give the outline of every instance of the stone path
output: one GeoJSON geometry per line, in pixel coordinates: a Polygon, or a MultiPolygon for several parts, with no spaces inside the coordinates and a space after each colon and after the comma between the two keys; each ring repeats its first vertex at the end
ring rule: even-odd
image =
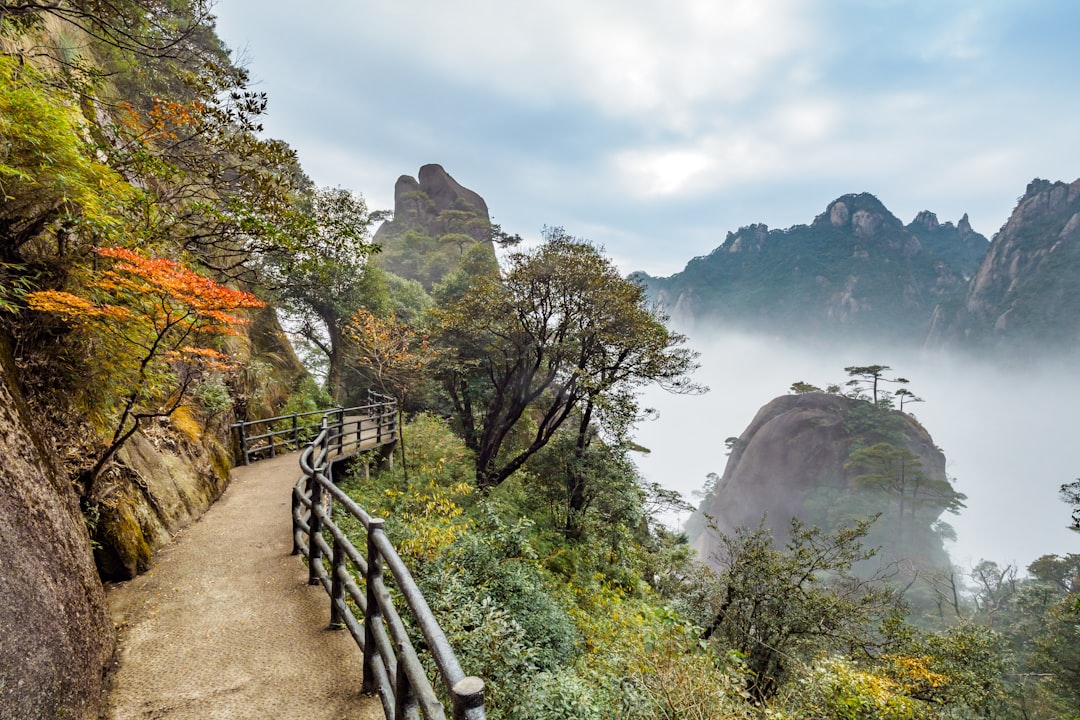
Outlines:
{"type": "Polygon", "coordinates": [[[119,629],[119,667],[114,674],[105,717],[109,720],[231,720],[235,719],[314,720],[384,720],[379,700],[361,695],[362,655],[347,631],[329,631],[329,600],[320,586],[307,586],[306,565],[291,552],[290,491],[300,473],[297,453],[235,469],[229,488],[204,516],[180,533],[171,545],[159,552],[151,571],[130,581],[110,587],[107,593],[111,614],[119,629]]]}

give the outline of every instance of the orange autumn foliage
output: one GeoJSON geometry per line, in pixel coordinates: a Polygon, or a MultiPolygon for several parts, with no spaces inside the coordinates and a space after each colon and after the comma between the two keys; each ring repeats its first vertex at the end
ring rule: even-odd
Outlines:
{"type": "Polygon", "coordinates": [[[186,392],[203,372],[225,370],[228,358],[221,351],[205,345],[215,337],[238,333],[237,327],[248,322],[236,312],[265,305],[249,292],[229,288],[173,260],[146,256],[126,248],[108,247],[94,250],[101,257],[113,261],[110,268],[93,273],[78,293],[56,290],[27,293],[29,308],[58,315],[86,333],[88,344],[98,354],[93,363],[111,398],[107,405],[112,409],[101,421],[114,429],[112,439],[90,473],[86,493],[103,467],[146,418],[168,416],[180,406],[186,392]]]}

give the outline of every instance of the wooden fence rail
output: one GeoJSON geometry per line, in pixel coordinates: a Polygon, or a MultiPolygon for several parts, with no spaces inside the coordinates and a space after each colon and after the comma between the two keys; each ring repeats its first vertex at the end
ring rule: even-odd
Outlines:
{"type": "Polygon", "coordinates": [[[363,692],[379,693],[387,720],[446,720],[445,710],[406,631],[406,625],[392,599],[388,581],[396,588],[419,631],[451,704],[453,720],[485,720],[483,680],[465,675],[448,641],[410,573],[385,534],[383,519],[372,517],[333,483],[332,463],[360,450],[397,441],[396,400],[372,395],[375,402],[362,408],[334,409],[326,413],[314,438],[301,454],[300,463],[303,474],[294,488],[292,502],[293,552],[308,558],[309,584],[322,585],[330,597],[331,627],[347,629],[363,652],[363,692]],[[366,548],[358,550],[332,518],[334,505],[360,522],[366,532],[366,548]],[[358,607],[360,618],[352,611],[358,607]]]}

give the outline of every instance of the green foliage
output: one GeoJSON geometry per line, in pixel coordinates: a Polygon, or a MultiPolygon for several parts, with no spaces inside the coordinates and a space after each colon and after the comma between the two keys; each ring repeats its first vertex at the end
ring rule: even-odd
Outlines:
{"type": "Polygon", "coordinates": [[[107,245],[107,236],[121,225],[120,204],[134,193],[132,189],[112,168],[101,162],[89,137],[88,125],[79,108],[76,98],[60,91],[32,65],[19,63],[13,56],[0,56],[0,136],[5,140],[0,154],[0,191],[4,201],[0,208],[0,260],[17,260],[24,246],[46,235],[54,236],[56,244],[76,232],[107,245]]]}
{"type": "Polygon", "coordinates": [[[371,217],[363,198],[344,188],[321,188],[311,192],[302,199],[300,207],[306,220],[296,231],[302,235],[293,251],[270,256],[262,269],[284,307],[299,324],[299,333],[323,353],[327,360],[327,388],[335,403],[343,403],[345,390],[343,376],[346,359],[346,341],[343,335],[348,320],[361,307],[381,279],[367,273],[368,256],[378,251],[370,236],[371,217]]]}
{"type": "Polygon", "coordinates": [[[795,394],[802,394],[812,392],[821,392],[820,388],[814,385],[801,381],[795,381],[790,387],[790,391],[795,394]]]}
{"type": "Polygon", "coordinates": [[[847,660],[839,657],[828,659],[808,670],[802,680],[795,695],[784,698],[792,717],[811,717],[823,720],[911,720],[934,717],[926,707],[907,696],[897,682],[872,670],[861,668],[847,660]]]}
{"type": "Polygon", "coordinates": [[[866,651],[875,646],[875,628],[900,609],[899,596],[878,578],[860,579],[851,572],[854,565],[873,556],[874,552],[861,546],[871,521],[864,521],[830,534],[793,520],[787,551],[775,547],[770,533],[762,526],[754,530],[742,529],[733,536],[722,536],[722,553],[717,559],[724,569],[719,574],[725,590],[708,628],[708,635],[739,652],[753,677],[748,689],[759,703],[771,699],[788,678],[794,661],[805,660],[824,650],[866,651]]]}
{"type": "Polygon", "coordinates": [[[520,701],[512,707],[508,715],[511,720],[603,720],[611,716],[605,713],[605,697],[571,668],[537,673],[526,687],[520,701]]]}
{"type": "Polygon", "coordinates": [[[612,263],[590,244],[567,236],[559,229],[550,229],[546,243],[531,253],[513,253],[503,279],[482,279],[454,303],[435,312],[439,327],[435,340],[445,349],[440,376],[453,402],[455,418],[467,445],[476,453],[476,480],[483,491],[499,485],[549,442],[575,411],[582,413],[581,435],[589,431],[592,412],[634,418],[638,411],[631,392],[640,385],[652,382],[684,392],[694,389],[685,376],[694,369],[694,354],[679,346],[684,338],[669,331],[645,301],[643,288],[622,278],[612,263]],[[508,441],[524,423],[535,423],[530,439],[513,448],[508,441]]]}

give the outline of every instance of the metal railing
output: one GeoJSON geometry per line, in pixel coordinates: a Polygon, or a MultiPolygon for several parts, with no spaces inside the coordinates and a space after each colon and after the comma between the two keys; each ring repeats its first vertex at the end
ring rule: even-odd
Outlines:
{"type": "MultiPolygon", "coordinates": [[[[308,558],[309,584],[321,584],[330,597],[331,628],[346,628],[363,652],[363,692],[380,694],[386,719],[399,720],[446,720],[445,710],[408,635],[404,621],[396,608],[387,585],[386,569],[422,637],[451,703],[453,720],[486,720],[483,680],[465,675],[448,641],[411,574],[384,533],[384,520],[372,517],[334,484],[331,465],[348,451],[365,447],[364,437],[383,424],[370,415],[354,420],[335,409],[323,419],[318,435],[301,454],[300,463],[303,474],[294,488],[292,501],[293,553],[308,558]],[[366,552],[359,551],[333,519],[333,504],[360,522],[366,532],[366,552]],[[359,608],[359,619],[351,608],[359,608]],[[363,590],[356,580],[363,580],[363,590]]],[[[398,437],[395,424],[392,438],[398,437]]]]}
{"type": "Polygon", "coordinates": [[[383,445],[396,440],[397,426],[397,401],[393,398],[369,390],[367,405],[348,408],[338,407],[237,423],[230,426],[236,442],[238,460],[245,466],[255,460],[276,457],[279,450],[292,451],[299,450],[311,443],[323,427],[319,422],[305,423],[302,419],[318,417],[328,420],[327,425],[332,431],[332,439],[339,453],[354,449],[361,444],[383,445]]]}

